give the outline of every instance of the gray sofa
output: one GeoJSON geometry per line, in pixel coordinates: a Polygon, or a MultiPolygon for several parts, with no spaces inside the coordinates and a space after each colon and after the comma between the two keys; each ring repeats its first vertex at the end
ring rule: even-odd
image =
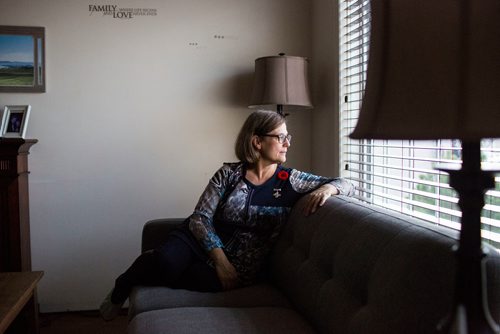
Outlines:
{"type": "MultiPolygon", "coordinates": [[[[325,205],[313,215],[306,217],[301,213],[304,201],[297,203],[271,257],[268,282],[254,286],[220,293],[204,293],[161,287],[136,287],[130,298],[128,330],[130,334],[183,333],[342,333],[434,333],[436,324],[450,311],[454,284],[455,258],[451,248],[456,242],[458,233],[393,212],[359,202],[355,199],[339,196],[330,198],[325,205]]],[[[487,263],[488,294],[490,311],[496,322],[500,322],[500,253],[488,246],[490,252],[487,263]]],[[[160,243],[168,230],[181,220],[167,219],[148,222],[143,229],[143,252],[153,248],[160,243]]]]}

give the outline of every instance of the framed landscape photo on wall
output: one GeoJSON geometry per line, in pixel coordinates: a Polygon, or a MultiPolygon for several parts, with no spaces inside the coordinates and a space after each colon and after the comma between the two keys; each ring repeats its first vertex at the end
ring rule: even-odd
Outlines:
{"type": "Polygon", "coordinates": [[[0,137],[23,138],[25,137],[31,106],[29,105],[19,105],[15,106],[5,106],[2,118],[2,121],[0,129],[0,137]]]}
{"type": "Polygon", "coordinates": [[[45,92],[45,28],[41,27],[3,26],[0,25],[0,92],[45,92]]]}

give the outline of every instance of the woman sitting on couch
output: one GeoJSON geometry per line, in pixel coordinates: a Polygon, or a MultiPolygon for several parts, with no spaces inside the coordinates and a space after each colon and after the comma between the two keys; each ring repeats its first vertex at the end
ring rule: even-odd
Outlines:
{"type": "Polygon", "coordinates": [[[284,117],[276,112],[266,111],[255,111],[247,118],[236,140],[235,153],[240,162],[224,164],[212,177],[191,215],[182,226],[170,233],[166,242],[154,251],[146,252],[139,256],[128,270],[116,279],[114,288],[103,302],[100,309],[102,317],[107,321],[116,317],[121,307],[128,297],[133,287],[137,285],[158,285],[202,291],[221,291],[254,284],[257,280],[269,253],[289,215],[291,209],[298,199],[305,195],[309,197],[305,210],[306,215],[314,213],[332,194],[353,195],[354,186],[342,178],[328,178],[314,175],[283,166],[291,140],[284,117]]]}

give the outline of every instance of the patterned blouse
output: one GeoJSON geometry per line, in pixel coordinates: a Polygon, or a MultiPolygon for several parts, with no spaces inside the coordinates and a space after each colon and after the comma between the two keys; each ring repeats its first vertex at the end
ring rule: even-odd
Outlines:
{"type": "Polygon", "coordinates": [[[281,229],[286,222],[292,207],[302,196],[326,183],[330,183],[336,187],[342,195],[352,195],[354,191],[353,185],[342,178],[327,178],[279,166],[273,176],[262,185],[254,185],[245,178],[245,165],[241,163],[226,163],[214,174],[198,202],[192,215],[186,220],[187,226],[203,249],[207,252],[214,248],[223,248],[226,255],[235,268],[243,285],[249,285],[255,282],[267,256],[280,233],[281,229]]]}

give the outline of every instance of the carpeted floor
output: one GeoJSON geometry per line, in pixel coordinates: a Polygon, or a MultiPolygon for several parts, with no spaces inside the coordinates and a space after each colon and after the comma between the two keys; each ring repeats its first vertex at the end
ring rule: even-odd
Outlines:
{"type": "Polygon", "coordinates": [[[39,319],[40,321],[40,334],[119,334],[121,333],[126,334],[126,330],[128,322],[126,312],[125,311],[112,321],[106,322],[102,319],[97,311],[83,311],[81,312],[51,313],[41,314],[39,319]]]}

